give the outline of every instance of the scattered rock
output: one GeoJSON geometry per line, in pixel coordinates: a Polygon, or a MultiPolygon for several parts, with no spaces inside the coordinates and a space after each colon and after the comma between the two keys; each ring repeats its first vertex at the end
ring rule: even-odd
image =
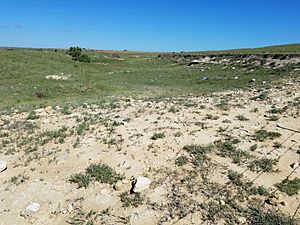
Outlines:
{"type": "Polygon", "coordinates": [[[249,81],[252,83],[256,82],[256,80],[257,79],[253,78],[249,81]]]}
{"type": "Polygon", "coordinates": [[[35,202],[28,204],[26,207],[26,212],[29,213],[34,213],[39,211],[40,209],[40,205],[41,204],[35,202]]]}
{"type": "Polygon", "coordinates": [[[283,201],[279,203],[283,206],[287,206],[287,202],[285,201],[283,201]]]}
{"type": "Polygon", "coordinates": [[[47,75],[45,78],[48,80],[68,80],[72,77],[71,76],[70,74],[66,75],[63,73],[59,74],[61,75],[47,75]]]}
{"type": "Polygon", "coordinates": [[[140,192],[144,190],[148,189],[151,183],[150,179],[146,177],[138,176],[136,179],[136,180],[133,187],[133,192],[140,192]]]}
{"type": "Polygon", "coordinates": [[[49,119],[45,119],[43,122],[43,124],[50,124],[50,120],[49,119]]]}
{"type": "Polygon", "coordinates": [[[226,204],[224,200],[220,200],[220,204],[223,205],[225,205],[226,204]]]}
{"type": "Polygon", "coordinates": [[[275,198],[269,198],[271,199],[267,199],[266,202],[267,204],[275,206],[278,206],[279,203],[277,199],[275,198]]]}
{"type": "Polygon", "coordinates": [[[300,166],[299,162],[295,163],[294,163],[289,166],[293,169],[299,168],[298,167],[300,166]]]}
{"type": "Polygon", "coordinates": [[[245,224],[247,221],[248,220],[244,217],[240,217],[238,218],[239,224],[245,224]]]}
{"type": "Polygon", "coordinates": [[[7,168],[7,162],[0,160],[0,172],[2,172],[6,170],[7,168]]]}
{"type": "Polygon", "coordinates": [[[52,112],[53,109],[52,106],[49,106],[45,108],[45,111],[48,113],[52,112]]]}
{"type": "Polygon", "coordinates": [[[9,136],[9,133],[11,133],[7,130],[1,130],[0,133],[0,137],[4,137],[7,136],[5,137],[9,136]]]}

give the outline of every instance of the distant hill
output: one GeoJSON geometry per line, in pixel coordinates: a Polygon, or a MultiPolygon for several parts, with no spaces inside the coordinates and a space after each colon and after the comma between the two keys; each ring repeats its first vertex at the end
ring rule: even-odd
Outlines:
{"type": "Polygon", "coordinates": [[[300,54],[300,45],[299,43],[297,44],[290,44],[284,45],[270,46],[258,48],[252,48],[238,49],[228,50],[210,51],[206,51],[192,52],[189,53],[193,54],[300,54]]]}

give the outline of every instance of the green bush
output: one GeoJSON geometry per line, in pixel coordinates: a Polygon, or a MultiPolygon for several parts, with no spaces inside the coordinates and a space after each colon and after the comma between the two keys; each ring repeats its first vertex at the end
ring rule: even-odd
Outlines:
{"type": "Polygon", "coordinates": [[[82,49],[79,47],[70,47],[68,51],[67,52],[68,55],[72,56],[72,59],[75,60],[79,60],[80,54],[81,56],[82,49]]]}
{"type": "Polygon", "coordinates": [[[83,62],[90,63],[91,62],[91,58],[86,54],[81,54],[79,57],[78,61],[83,62]]]}

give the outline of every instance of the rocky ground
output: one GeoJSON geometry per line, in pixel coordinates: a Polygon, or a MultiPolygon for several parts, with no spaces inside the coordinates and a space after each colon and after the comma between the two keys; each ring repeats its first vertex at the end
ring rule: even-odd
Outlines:
{"type": "Polygon", "coordinates": [[[284,80],[283,85],[266,87],[262,90],[235,91],[213,94],[209,96],[191,96],[182,98],[142,100],[126,99],[95,105],[84,104],[76,107],[48,107],[29,112],[15,112],[0,115],[0,224],[41,224],[45,225],[82,224],[232,224],[296,224],[300,216],[299,204],[300,200],[299,164],[300,160],[300,124],[299,115],[300,109],[299,80],[284,80]]]}

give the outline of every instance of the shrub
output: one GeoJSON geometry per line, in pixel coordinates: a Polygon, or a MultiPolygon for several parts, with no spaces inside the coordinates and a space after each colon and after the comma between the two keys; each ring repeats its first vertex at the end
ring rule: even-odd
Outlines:
{"type": "Polygon", "coordinates": [[[165,136],[165,134],[163,133],[155,133],[151,138],[151,140],[155,140],[164,138],[165,136]]]}
{"type": "Polygon", "coordinates": [[[81,54],[79,57],[78,61],[83,62],[90,63],[91,62],[91,58],[86,54],[81,54]]]}
{"type": "Polygon", "coordinates": [[[188,163],[188,158],[184,156],[179,156],[181,157],[176,158],[175,163],[177,166],[182,166],[188,163]]]}
{"type": "Polygon", "coordinates": [[[272,210],[265,212],[261,209],[252,207],[251,209],[250,207],[250,212],[249,225],[292,225],[296,225],[297,223],[298,222],[294,219],[288,216],[283,215],[282,213],[272,210]]]}
{"type": "Polygon", "coordinates": [[[267,139],[271,139],[272,140],[281,136],[281,134],[277,132],[270,132],[266,130],[258,130],[260,131],[256,131],[255,134],[255,138],[260,141],[263,141],[267,139]]]}
{"type": "Polygon", "coordinates": [[[187,145],[186,147],[185,145],[183,149],[185,150],[193,156],[193,160],[192,160],[194,165],[198,166],[202,164],[204,160],[208,159],[207,154],[211,152],[213,150],[213,146],[211,145],[206,146],[196,145],[187,145]]]}
{"type": "Polygon", "coordinates": [[[143,200],[144,200],[140,193],[135,193],[131,194],[127,192],[124,192],[119,195],[121,196],[119,196],[122,203],[123,208],[124,207],[128,207],[131,206],[138,207],[138,206],[143,204],[143,200]]]}
{"type": "Polygon", "coordinates": [[[272,159],[268,159],[267,158],[263,159],[258,159],[251,162],[248,166],[248,168],[252,171],[261,172],[259,171],[268,172],[273,172],[274,170],[273,166],[276,165],[277,161],[272,159]]]}
{"type": "Polygon", "coordinates": [[[300,189],[300,179],[298,178],[296,178],[292,180],[286,179],[284,180],[280,183],[275,185],[282,191],[283,192],[284,192],[290,196],[295,195],[297,195],[300,189]]]}
{"type": "Polygon", "coordinates": [[[73,57],[71,58],[74,60],[79,60],[80,54],[81,56],[82,49],[79,47],[70,47],[68,51],[67,50],[67,54],[68,54],[73,57]]]}

